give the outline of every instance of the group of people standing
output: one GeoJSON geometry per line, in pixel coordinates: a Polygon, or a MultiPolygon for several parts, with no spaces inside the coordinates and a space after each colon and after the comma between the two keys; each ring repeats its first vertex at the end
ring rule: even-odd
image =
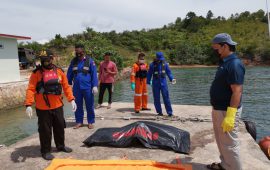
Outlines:
{"type": "Polygon", "coordinates": [[[110,60],[110,53],[106,53],[104,56],[105,60],[101,64],[99,70],[99,77],[97,74],[97,69],[94,60],[89,56],[85,54],[84,45],[79,44],[75,46],[75,52],[76,56],[71,60],[66,76],[62,69],[53,64],[53,59],[54,55],[51,51],[47,50],[42,51],[39,56],[42,65],[38,65],[31,75],[29,80],[29,84],[26,93],[25,105],[27,114],[31,119],[33,112],[31,106],[35,103],[38,120],[38,129],[41,148],[41,155],[46,160],[51,160],[55,157],[51,153],[51,148],[52,130],[57,151],[72,152],[71,148],[65,146],[64,139],[64,129],[66,126],[64,117],[62,95],[62,91],[63,91],[67,99],[72,105],[72,111],[75,113],[76,124],[73,129],[77,129],[83,126],[84,113],[83,104],[85,102],[87,114],[88,128],[93,130],[95,121],[94,100],[94,95],[98,93],[98,86],[100,82],[100,85],[99,105],[101,105],[104,92],[107,87],[110,95],[108,109],[110,109],[112,89],[112,85],[114,81],[114,77],[117,73],[116,65],[110,60]]]}
{"type": "MultiPolygon", "coordinates": [[[[46,160],[51,160],[55,157],[51,154],[51,148],[52,130],[57,151],[68,152],[72,152],[71,148],[65,146],[64,139],[64,128],[66,127],[63,110],[62,91],[72,106],[72,111],[75,112],[76,124],[73,129],[77,129],[83,126],[84,111],[83,108],[83,102],[85,102],[87,113],[88,128],[93,130],[95,121],[94,95],[98,93],[98,85],[100,90],[97,109],[101,107],[103,102],[103,96],[106,89],[109,91],[109,97],[107,109],[111,108],[113,88],[115,80],[115,76],[118,72],[116,65],[110,59],[111,53],[104,53],[104,61],[100,63],[99,72],[97,76],[97,67],[93,59],[85,53],[84,46],[79,44],[75,46],[75,56],[70,63],[66,76],[62,69],[53,64],[53,54],[49,51],[42,51],[40,55],[41,63],[31,74],[26,94],[25,106],[27,115],[31,117],[33,112],[31,106],[35,103],[38,120],[38,129],[41,148],[41,155],[46,160]]],[[[242,110],[242,92],[245,72],[245,68],[240,59],[236,56],[235,51],[236,42],[232,41],[231,36],[225,33],[221,33],[216,35],[212,40],[212,48],[215,54],[219,57],[220,61],[217,71],[210,90],[210,96],[212,108],[212,115],[214,132],[220,155],[221,163],[213,163],[207,166],[208,169],[228,169],[237,170],[242,169],[239,154],[239,144],[237,135],[239,118],[242,110]]],[[[160,99],[160,92],[162,95],[165,107],[168,116],[173,116],[173,112],[169,96],[166,75],[173,84],[177,83],[162,52],[157,52],[154,61],[148,66],[145,61],[145,53],[139,53],[137,62],[133,64],[130,78],[131,88],[134,92],[134,111],[139,114],[140,111],[149,110],[148,106],[148,95],[147,84],[152,87],[155,108],[159,117],[163,115],[160,99]]]]}
{"type": "MultiPolygon", "coordinates": [[[[35,103],[36,107],[36,112],[38,119],[38,128],[40,139],[42,157],[48,161],[54,158],[51,152],[51,139],[53,130],[56,147],[58,151],[71,152],[71,148],[65,146],[64,141],[64,133],[65,123],[63,110],[62,89],[67,99],[72,104],[72,110],[75,114],[76,125],[72,128],[77,129],[83,126],[84,112],[83,105],[85,104],[87,115],[88,128],[93,130],[95,121],[94,95],[98,94],[98,85],[99,87],[99,95],[98,102],[96,109],[102,107],[104,93],[107,89],[109,94],[107,110],[111,108],[113,89],[115,78],[118,72],[117,66],[110,58],[112,54],[107,51],[104,55],[104,61],[101,62],[98,70],[99,74],[97,74],[97,67],[94,61],[90,56],[86,55],[84,45],[78,44],[75,47],[75,57],[71,60],[66,76],[62,69],[53,64],[53,58],[54,54],[48,50],[41,51],[40,56],[41,65],[38,65],[31,75],[29,81],[25,102],[26,112],[30,118],[33,113],[31,106],[35,103]]],[[[135,112],[138,113],[142,110],[150,110],[147,106],[148,101],[147,84],[153,85],[154,101],[158,115],[162,115],[160,100],[160,90],[162,93],[168,115],[172,117],[172,109],[169,97],[167,84],[165,75],[167,74],[170,80],[175,83],[175,81],[162,53],[158,51],[155,61],[151,63],[149,69],[144,59],[145,54],[141,53],[138,56],[138,60],[133,66],[131,76],[131,88],[135,91],[134,98],[135,112]]]]}

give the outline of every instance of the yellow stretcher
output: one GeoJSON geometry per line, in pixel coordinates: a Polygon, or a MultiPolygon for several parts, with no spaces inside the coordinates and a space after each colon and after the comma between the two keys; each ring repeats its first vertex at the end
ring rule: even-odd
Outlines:
{"type": "Polygon", "coordinates": [[[84,160],[62,159],[54,159],[51,163],[45,170],[192,170],[192,165],[174,164],[161,163],[159,162],[147,160],[100,160],[92,161],[84,160]]]}

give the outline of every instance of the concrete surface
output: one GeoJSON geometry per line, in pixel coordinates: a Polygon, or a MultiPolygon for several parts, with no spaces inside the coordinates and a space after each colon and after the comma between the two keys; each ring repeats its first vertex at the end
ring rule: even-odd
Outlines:
{"type": "MultiPolygon", "coordinates": [[[[126,158],[133,160],[138,160],[142,159],[170,163],[176,163],[175,159],[179,157],[183,163],[187,163],[192,164],[194,170],[204,170],[206,164],[219,161],[219,153],[213,135],[211,117],[211,108],[207,106],[197,106],[175,105],[173,107],[175,114],[182,118],[178,121],[166,120],[158,120],[157,122],[177,127],[178,128],[189,131],[191,135],[191,153],[188,155],[181,154],[170,151],[157,149],[137,148],[134,147],[130,148],[95,147],[88,148],[83,146],[82,141],[91,135],[96,129],[106,127],[120,127],[139,120],[124,120],[123,117],[128,118],[131,116],[140,118],[155,119],[154,105],[150,104],[151,111],[142,112],[139,116],[133,113],[133,103],[112,103],[112,109],[108,110],[105,106],[95,111],[97,118],[96,120],[95,129],[89,130],[86,126],[76,130],[72,129],[74,123],[72,122],[73,118],[68,119],[66,131],[66,145],[74,149],[71,154],[53,152],[53,155],[57,158],[67,158],[89,160],[116,159],[126,158]],[[195,121],[197,120],[206,120],[204,121],[195,121]],[[113,117],[117,117],[117,119],[113,119],[113,117]]],[[[45,161],[40,156],[39,149],[39,139],[37,134],[36,134],[8,147],[4,147],[0,148],[0,170],[12,169],[33,170],[43,169],[49,165],[51,161],[45,161]]],[[[265,170],[270,169],[270,162],[266,157],[252,138],[247,132],[244,127],[244,122],[240,124],[241,159],[244,170],[265,170]]]]}

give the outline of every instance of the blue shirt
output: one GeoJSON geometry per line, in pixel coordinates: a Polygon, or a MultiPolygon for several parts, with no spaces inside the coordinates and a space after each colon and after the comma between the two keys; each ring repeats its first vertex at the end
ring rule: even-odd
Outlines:
{"type": "Polygon", "coordinates": [[[73,69],[73,61],[75,60],[72,60],[69,66],[67,74],[68,82],[71,86],[73,81],[73,88],[80,89],[90,89],[94,87],[97,87],[98,84],[97,71],[95,63],[91,57],[90,59],[89,68],[89,72],[86,74],[82,72],[84,66],[84,62],[86,62],[87,61],[85,57],[84,59],[78,62],[78,73],[76,74],[75,75],[72,69],[73,69]]]}
{"type": "MultiPolygon", "coordinates": [[[[244,81],[245,69],[243,64],[239,58],[237,57],[235,53],[234,53],[223,59],[220,63],[210,89],[210,101],[215,110],[227,110],[227,107],[230,106],[230,102],[232,94],[232,91],[230,85],[234,84],[243,85],[244,81]]],[[[239,107],[241,106],[241,102],[240,101],[239,107]]]]}

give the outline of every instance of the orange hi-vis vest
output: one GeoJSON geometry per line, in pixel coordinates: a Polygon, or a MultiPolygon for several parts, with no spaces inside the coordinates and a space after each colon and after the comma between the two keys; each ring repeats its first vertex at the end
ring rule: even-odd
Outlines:
{"type": "Polygon", "coordinates": [[[130,79],[131,82],[135,83],[135,79],[143,79],[147,77],[148,65],[144,63],[143,64],[135,63],[133,65],[131,74],[130,79]]]}
{"type": "Polygon", "coordinates": [[[62,69],[56,67],[54,71],[54,69],[48,70],[44,69],[43,71],[37,70],[34,71],[31,75],[29,81],[28,87],[26,91],[26,98],[24,104],[24,105],[29,106],[33,105],[34,101],[37,109],[44,110],[56,109],[57,108],[63,106],[62,97],[60,90],[62,91],[63,88],[64,93],[67,98],[68,101],[74,100],[74,98],[71,87],[69,86],[66,75],[65,74],[62,69]],[[48,100],[49,104],[44,99],[44,95],[46,95],[46,99],[48,100]],[[57,84],[59,84],[59,87],[57,87],[57,84]],[[43,83],[45,84],[41,85],[39,85],[43,83]]]}

